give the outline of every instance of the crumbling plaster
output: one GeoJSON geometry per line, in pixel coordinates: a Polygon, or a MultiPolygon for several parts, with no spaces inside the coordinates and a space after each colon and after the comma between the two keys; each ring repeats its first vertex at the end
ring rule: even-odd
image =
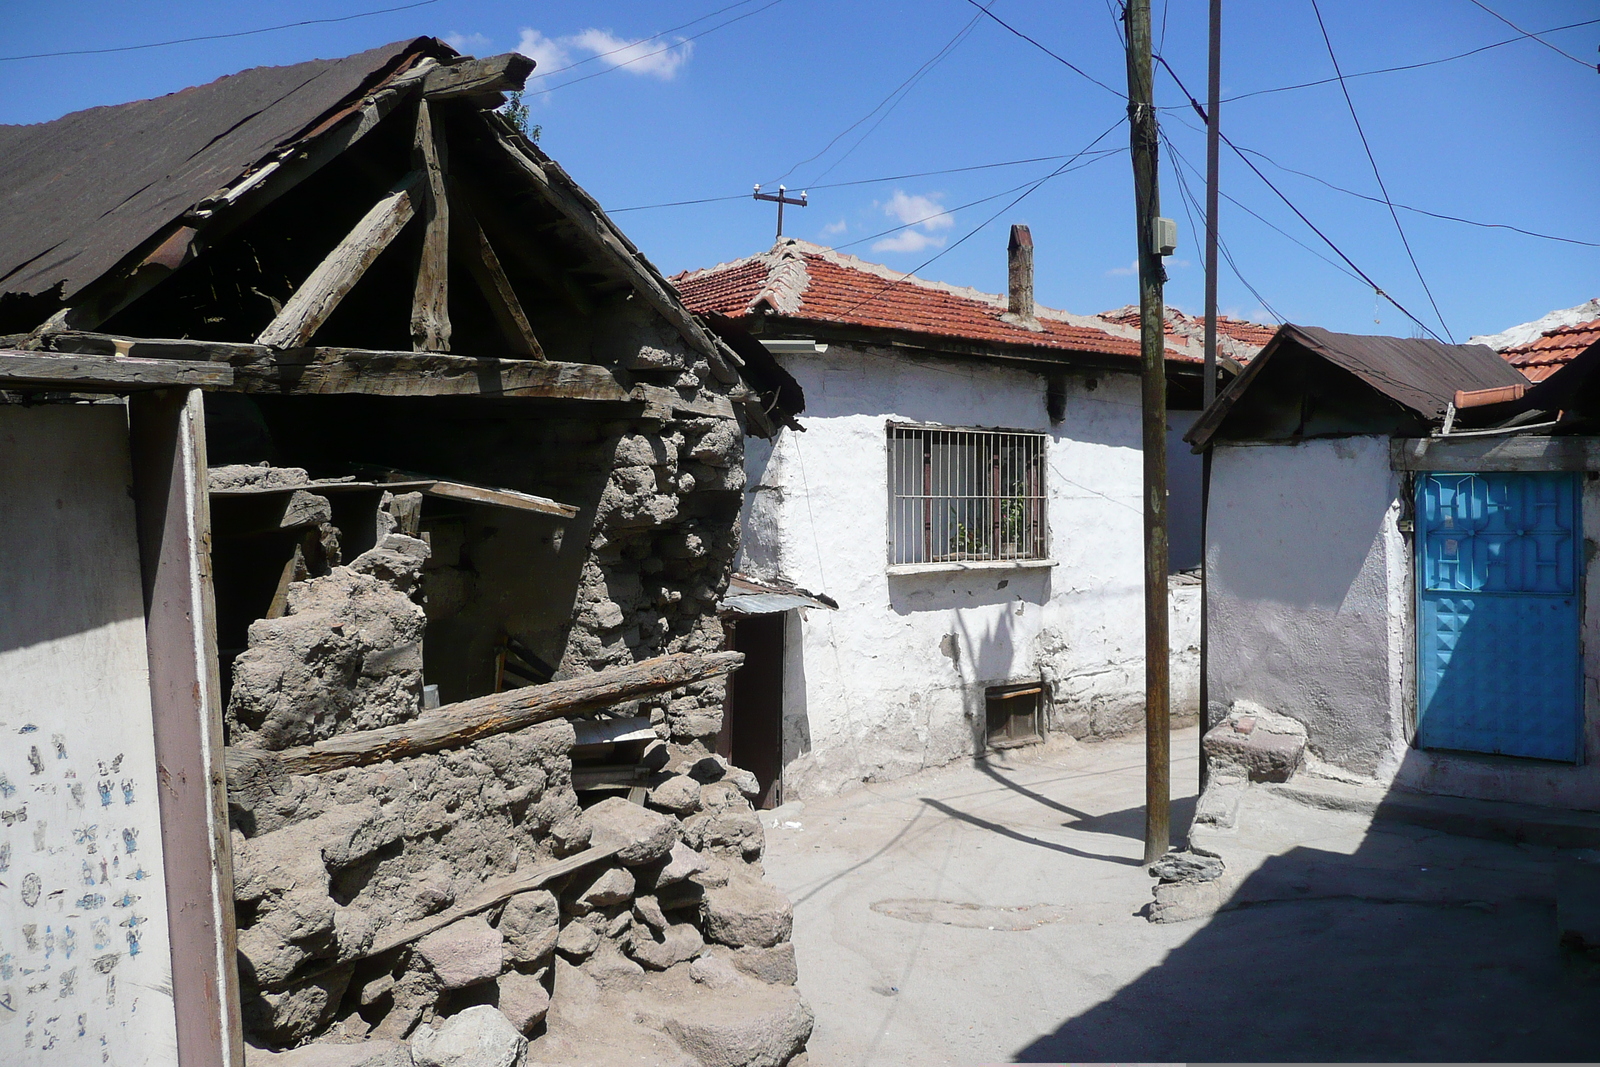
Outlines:
{"type": "MultiPolygon", "coordinates": [[[[790,799],[829,794],[852,782],[891,778],[983,751],[985,686],[1044,678],[1050,688],[1049,727],[1079,737],[1110,735],[1143,722],[1143,647],[1140,414],[1137,377],[1117,374],[1070,380],[1065,420],[1053,426],[1046,413],[1046,378],[1027,369],[910,357],[898,351],[835,344],[824,355],[781,357],[807,393],[806,432],[784,431],[772,445],[749,443],[741,568],[754,577],[787,580],[835,598],[838,611],[806,610],[792,616],[785,664],[784,795],[790,799]],[[887,571],[887,424],[890,420],[1046,431],[1052,566],[890,575],[887,571]]],[[[1174,610],[1174,646],[1182,657],[1196,645],[1197,613],[1185,593],[1174,610]]],[[[1181,677],[1174,692],[1195,691],[1181,677]]]]}

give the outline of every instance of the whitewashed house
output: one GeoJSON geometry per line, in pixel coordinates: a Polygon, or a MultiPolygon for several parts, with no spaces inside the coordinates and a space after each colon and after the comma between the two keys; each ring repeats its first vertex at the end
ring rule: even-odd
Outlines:
{"type": "MultiPolygon", "coordinates": [[[[1032,243],[1026,228],[1013,226],[1006,297],[923,280],[798,240],[782,239],[766,253],[673,278],[688,305],[734,341],[758,339],[805,390],[804,426],[747,446],[741,572],[766,587],[767,616],[741,611],[730,620],[733,644],[752,657],[734,680],[728,719],[736,761],[781,784],[771,799],[821,796],[854,781],[886,779],[1058,731],[1085,738],[1129,731],[1143,722],[1141,447],[1137,328],[1033,306],[1032,243]],[[832,597],[837,609],[806,607],[776,594],[795,586],[832,597]],[[740,733],[774,749],[768,762],[740,747],[740,733]]],[[[1174,714],[1193,714],[1197,705],[1198,589],[1185,577],[1173,592],[1174,714]]],[[[1186,430],[1198,408],[1200,348],[1169,329],[1171,424],[1186,430]]],[[[1174,540],[1198,559],[1198,465],[1175,449],[1174,540]]],[[[1242,359],[1255,348],[1229,340],[1228,349],[1242,359]]]]}
{"type": "Polygon", "coordinates": [[[1600,410],[1591,383],[1600,360],[1600,320],[1559,329],[1502,356],[1487,346],[1340,334],[1286,325],[1196,423],[1190,440],[1214,449],[1208,535],[1209,689],[1213,714],[1236,701],[1249,701],[1303,723],[1311,756],[1379,787],[1600,811],[1600,599],[1589,591],[1587,566],[1600,552],[1600,410]],[[1544,380],[1532,385],[1513,364],[1530,366],[1544,380]]]}

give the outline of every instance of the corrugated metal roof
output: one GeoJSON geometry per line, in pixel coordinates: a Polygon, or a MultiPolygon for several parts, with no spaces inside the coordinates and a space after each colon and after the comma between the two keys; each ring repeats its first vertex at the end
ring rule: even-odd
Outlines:
{"type": "Polygon", "coordinates": [[[50,122],[25,126],[0,126],[0,294],[40,294],[61,284],[64,298],[72,296],[197,203],[243,175],[247,169],[313,127],[319,119],[381,78],[407,53],[449,54],[449,50],[429,37],[390,44],[341,59],[251,69],[158,98],[79,111],[50,122]]]}
{"type": "Polygon", "coordinates": [[[1184,439],[1202,447],[1216,432],[1234,406],[1278,352],[1286,346],[1298,346],[1347,371],[1378,392],[1430,422],[1441,418],[1456,391],[1525,384],[1526,379],[1489,347],[1482,345],[1449,345],[1428,339],[1342,334],[1316,327],[1285,324],[1239,377],[1232,381],[1184,439]]]}
{"type": "Polygon", "coordinates": [[[719,606],[722,614],[749,615],[777,613],[804,607],[837,609],[837,603],[827,596],[782,583],[759,582],[742,575],[734,575],[729,582],[728,588],[719,606]]]}

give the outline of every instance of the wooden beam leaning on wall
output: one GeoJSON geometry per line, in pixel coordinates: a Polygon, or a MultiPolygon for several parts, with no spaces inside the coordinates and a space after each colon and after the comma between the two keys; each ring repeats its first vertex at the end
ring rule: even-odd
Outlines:
{"type": "Polygon", "coordinates": [[[525,687],[448,705],[402,724],[347,734],[305,746],[278,751],[228,748],[225,755],[230,791],[249,795],[286,775],[306,775],[372,764],[465,745],[481,739],[567,716],[593,713],[619,703],[665,692],[729,673],[742,664],[745,655],[738,652],[672,654],[561,681],[525,687]]]}
{"type": "Polygon", "coordinates": [[[448,270],[450,215],[445,176],[447,157],[444,127],[435,121],[433,105],[425,98],[418,101],[413,147],[413,165],[421,175],[422,214],[425,230],[418,267],[410,318],[410,333],[415,351],[446,352],[450,347],[451,327],[448,310],[448,270]]]}
{"type": "Polygon", "coordinates": [[[407,175],[379,200],[312,272],[285,304],[282,310],[257,338],[257,344],[278,348],[302,347],[326,321],[366,271],[415,214],[414,191],[423,178],[418,171],[407,175]]]}

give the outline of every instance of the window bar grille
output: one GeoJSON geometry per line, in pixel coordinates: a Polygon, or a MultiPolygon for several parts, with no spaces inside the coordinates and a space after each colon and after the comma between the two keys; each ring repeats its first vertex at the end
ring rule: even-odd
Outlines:
{"type": "Polygon", "coordinates": [[[890,561],[897,564],[1045,558],[1047,550],[1044,463],[1045,435],[1038,433],[890,426],[891,492],[890,561]]]}

